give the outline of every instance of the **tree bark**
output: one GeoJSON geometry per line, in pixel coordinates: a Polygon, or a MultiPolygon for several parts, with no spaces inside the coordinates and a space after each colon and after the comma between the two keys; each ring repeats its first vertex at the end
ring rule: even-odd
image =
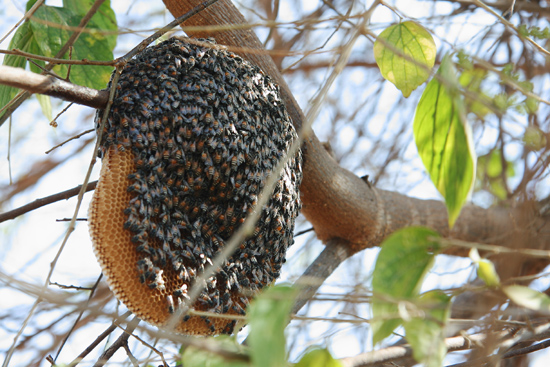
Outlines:
{"type": "MultiPolygon", "coordinates": [[[[445,206],[441,201],[415,199],[393,192],[382,190],[372,187],[360,178],[340,166],[329,154],[313,133],[303,142],[304,162],[304,178],[300,189],[303,206],[302,212],[312,224],[319,239],[324,242],[338,238],[354,252],[381,244],[384,238],[398,229],[412,225],[423,225],[438,231],[442,236],[469,241],[500,244],[506,246],[515,245],[504,239],[535,238],[529,244],[523,243],[520,247],[547,249],[550,238],[539,229],[547,223],[544,219],[539,218],[533,205],[529,204],[516,208],[497,208],[488,210],[474,206],[465,206],[452,231],[448,226],[445,206]]],[[[184,31],[191,37],[214,37],[219,44],[227,45],[229,49],[257,65],[278,83],[288,110],[296,128],[300,130],[304,115],[275,64],[253,31],[246,27],[231,27],[231,25],[246,25],[246,20],[229,0],[222,0],[182,24],[184,31]],[[227,26],[222,30],[200,30],[200,27],[213,26],[227,26]]],[[[200,0],[164,0],[165,5],[175,18],[180,16],[198,4],[200,0]]],[[[469,250],[465,248],[448,248],[445,253],[466,257],[469,250]]]]}

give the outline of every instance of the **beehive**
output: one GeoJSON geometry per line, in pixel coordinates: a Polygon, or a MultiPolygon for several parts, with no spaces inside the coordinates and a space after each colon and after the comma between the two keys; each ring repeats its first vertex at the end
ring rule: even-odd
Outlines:
{"type": "MultiPolygon", "coordinates": [[[[104,129],[99,154],[102,158],[101,174],[89,211],[89,226],[95,253],[111,288],[119,300],[140,318],[154,325],[163,326],[184,301],[193,282],[212,261],[248,214],[255,210],[258,197],[273,169],[297,137],[279,95],[277,86],[256,67],[209,41],[173,38],[147,49],[129,62],[120,76],[113,105],[104,129]]],[[[287,249],[293,242],[294,222],[300,208],[298,188],[301,180],[301,153],[289,159],[267,205],[263,208],[253,236],[242,243],[216,274],[208,279],[204,289],[192,307],[197,310],[223,314],[244,314],[250,296],[277,279],[287,249]]],[[[231,333],[236,322],[214,317],[185,316],[177,325],[176,331],[187,334],[207,334],[231,333]]]]}

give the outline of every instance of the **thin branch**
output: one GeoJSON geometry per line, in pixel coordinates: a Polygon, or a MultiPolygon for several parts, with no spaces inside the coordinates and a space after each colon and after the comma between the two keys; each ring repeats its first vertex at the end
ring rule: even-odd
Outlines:
{"type": "MultiPolygon", "coordinates": [[[[408,345],[393,346],[351,357],[341,359],[340,362],[346,367],[369,367],[391,362],[397,362],[407,358],[412,358],[413,354],[412,348],[408,345]]],[[[490,338],[499,340],[503,340],[511,335],[511,331],[500,332],[485,334],[484,333],[466,336],[457,336],[445,339],[445,343],[448,351],[457,351],[478,348],[484,340],[490,338]]]]}
{"type": "Polygon", "coordinates": [[[128,326],[115,342],[102,354],[98,360],[94,365],[94,367],[100,367],[104,366],[107,361],[118,351],[118,349],[122,348],[126,345],[129,338],[138,325],[141,320],[135,316],[130,322],[128,326]]]}
{"type": "Polygon", "coordinates": [[[0,54],[14,55],[24,57],[28,59],[34,60],[38,60],[45,61],[57,65],[65,64],[66,65],[87,65],[110,66],[115,66],[116,61],[114,60],[103,61],[99,60],[92,60],[84,59],[78,60],[71,59],[69,60],[60,58],[48,57],[45,56],[27,52],[17,49],[13,49],[11,50],[0,50],[0,54]]]}
{"type": "Polygon", "coordinates": [[[503,354],[502,358],[504,359],[511,358],[527,354],[550,347],[550,339],[548,339],[548,340],[522,348],[516,349],[503,354]]]}
{"type": "Polygon", "coordinates": [[[91,300],[99,283],[102,278],[102,274],[100,274],[100,275],[95,283],[91,289],[90,293],[86,302],[83,310],[81,310],[73,324],[71,328],[63,339],[63,340],[53,360],[55,362],[56,362],[58,357],[62,350],[72,333],[75,329],[82,317],[85,309],[88,307],[91,300]]]}
{"type": "MultiPolygon", "coordinates": [[[[62,146],[70,141],[77,139],[85,135],[94,131],[96,130],[94,129],[89,129],[66,140],[53,147],[44,153],[47,154],[48,154],[54,150],[62,146]]],[[[55,121],[58,117],[58,116],[53,120],[55,121]]]]}
{"type": "MultiPolygon", "coordinates": [[[[59,201],[68,199],[75,196],[81,191],[82,185],[77,186],[77,187],[55,194],[48,196],[43,198],[37,199],[35,201],[12,210],[4,213],[0,213],[0,223],[5,221],[14,219],[19,216],[39,208],[50,204],[59,201]]],[[[94,190],[97,184],[97,181],[93,181],[88,183],[84,192],[88,192],[94,190]]]]}

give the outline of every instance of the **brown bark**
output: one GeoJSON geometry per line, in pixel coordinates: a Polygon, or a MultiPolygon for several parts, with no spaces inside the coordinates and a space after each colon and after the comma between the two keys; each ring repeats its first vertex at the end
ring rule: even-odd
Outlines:
{"type": "MultiPolygon", "coordinates": [[[[541,226],[543,221],[534,216],[534,212],[530,206],[514,209],[493,209],[487,210],[473,206],[465,207],[453,230],[449,230],[445,205],[440,201],[415,199],[396,193],[374,188],[352,173],[338,165],[312,133],[303,145],[304,157],[304,177],[301,189],[304,215],[313,225],[319,239],[325,242],[335,238],[343,238],[342,243],[348,243],[353,252],[377,245],[388,235],[400,228],[411,225],[424,225],[437,231],[443,236],[470,241],[496,243],[507,246],[513,245],[499,240],[524,238],[526,229],[541,226]]],[[[191,27],[187,32],[191,37],[215,37],[218,43],[226,45],[232,50],[257,65],[280,85],[283,97],[297,130],[301,127],[304,115],[270,56],[263,49],[261,43],[252,30],[244,27],[211,32],[196,31],[196,27],[218,25],[245,24],[246,20],[230,1],[222,0],[182,24],[183,29],[191,27]]],[[[174,0],[164,0],[165,5],[176,18],[199,4],[199,0],[178,1],[174,0]]],[[[528,245],[537,248],[548,248],[548,236],[539,236],[528,245]]],[[[469,251],[463,248],[446,250],[454,255],[465,256],[469,251]]],[[[520,248],[525,244],[522,240],[520,248]]]]}
{"type": "Polygon", "coordinates": [[[105,91],[99,91],[94,89],[76,85],[56,78],[52,76],[47,76],[34,73],[30,73],[20,68],[0,65],[0,84],[8,85],[17,88],[21,88],[31,93],[38,93],[60,98],[70,102],[74,102],[97,108],[102,108],[108,103],[108,93],[105,91]]]}

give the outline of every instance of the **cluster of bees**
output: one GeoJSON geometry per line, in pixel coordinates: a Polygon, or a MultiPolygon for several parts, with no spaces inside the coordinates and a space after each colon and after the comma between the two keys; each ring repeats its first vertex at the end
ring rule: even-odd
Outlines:
{"type": "MultiPolygon", "coordinates": [[[[226,242],[252,211],[261,210],[261,216],[251,237],[245,240],[214,276],[207,279],[204,289],[193,306],[197,310],[218,313],[244,314],[250,296],[276,279],[285,260],[285,252],[293,242],[294,221],[300,209],[299,186],[302,178],[300,153],[289,159],[267,205],[258,209],[257,203],[266,181],[297,136],[275,84],[255,66],[218,46],[211,40],[193,40],[182,38],[172,38],[146,50],[128,63],[120,76],[112,109],[104,128],[99,156],[114,145],[119,151],[131,150],[135,159],[135,171],[128,176],[130,184],[127,189],[132,198],[124,212],[127,219],[123,228],[132,233],[132,243],[139,255],[137,265],[140,281],[165,298],[169,312],[173,313],[186,300],[189,288],[222,249],[226,242]]],[[[229,321],[222,332],[231,333],[235,322],[229,321]]],[[[204,316],[204,322],[214,332],[211,320],[204,316]]]]}

